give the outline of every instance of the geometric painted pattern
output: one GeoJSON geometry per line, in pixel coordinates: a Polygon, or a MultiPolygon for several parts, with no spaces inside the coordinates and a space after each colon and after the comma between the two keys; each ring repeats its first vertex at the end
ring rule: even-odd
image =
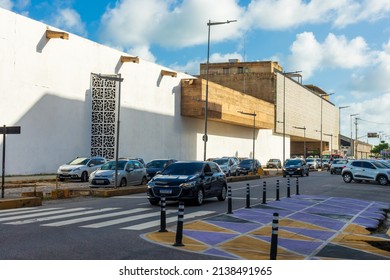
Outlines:
{"type": "MultiPolygon", "coordinates": [[[[222,214],[195,221],[184,223],[183,237],[184,245],[179,249],[229,259],[269,260],[271,243],[273,213],[279,213],[277,259],[292,260],[341,259],[362,260],[390,260],[390,229],[384,234],[372,233],[386,217],[386,211],[390,211],[390,205],[387,203],[346,198],[323,197],[304,195],[296,195],[289,198],[283,198],[278,201],[270,201],[265,204],[252,205],[251,208],[245,208],[234,210],[232,214],[222,214]]],[[[176,228],[172,227],[167,233],[155,232],[143,235],[145,239],[164,246],[170,246],[173,250],[179,247],[172,247],[174,240],[167,241],[169,236],[173,239],[176,228]]]]}
{"type": "Polygon", "coordinates": [[[115,156],[116,137],[117,109],[117,82],[92,73],[91,75],[92,91],[92,109],[91,146],[91,156],[102,156],[112,160],[115,156]]]}

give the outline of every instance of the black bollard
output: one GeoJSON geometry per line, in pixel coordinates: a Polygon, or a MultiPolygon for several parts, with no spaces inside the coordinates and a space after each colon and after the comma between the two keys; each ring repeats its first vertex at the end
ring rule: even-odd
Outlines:
{"type": "Polygon", "coordinates": [[[287,178],[287,197],[290,198],[291,197],[290,190],[290,178],[287,178]]]}
{"type": "Polygon", "coordinates": [[[231,214],[233,213],[232,210],[232,195],[231,186],[228,186],[227,194],[228,196],[228,210],[227,214],[231,214]]]}
{"type": "Polygon", "coordinates": [[[279,197],[280,193],[279,195],[279,180],[277,180],[276,183],[276,200],[279,201],[280,200],[279,197]]]}
{"type": "Polygon", "coordinates": [[[159,232],[167,232],[166,227],[166,199],[164,195],[162,196],[161,197],[160,203],[161,205],[160,224],[160,228],[159,232]]]}
{"type": "Polygon", "coordinates": [[[184,202],[182,201],[179,202],[178,217],[177,224],[176,237],[175,244],[172,245],[174,246],[184,246],[183,242],[182,244],[183,231],[184,213],[184,202]]]}
{"type": "Polygon", "coordinates": [[[266,204],[266,183],[264,180],[263,185],[263,191],[262,204],[266,204]]]}
{"type": "Polygon", "coordinates": [[[300,179],[296,178],[296,195],[297,195],[301,194],[299,192],[299,180],[300,179]]]}
{"type": "Polygon", "coordinates": [[[272,230],[271,244],[270,253],[270,260],[276,260],[277,255],[278,237],[278,225],[279,215],[278,213],[274,213],[273,215],[272,230]]]}
{"type": "Polygon", "coordinates": [[[246,208],[251,208],[250,205],[250,186],[251,185],[247,184],[246,195],[246,208]]]}

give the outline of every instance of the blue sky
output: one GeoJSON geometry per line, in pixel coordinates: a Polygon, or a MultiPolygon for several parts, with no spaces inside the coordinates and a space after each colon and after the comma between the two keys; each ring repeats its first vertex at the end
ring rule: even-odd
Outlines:
{"type": "MultiPolygon", "coordinates": [[[[329,98],[337,106],[351,106],[341,111],[341,131],[343,135],[350,136],[351,130],[351,114],[359,113],[358,137],[363,141],[367,141],[367,132],[382,132],[383,138],[390,141],[390,0],[199,0],[98,0],[94,1],[78,0],[0,0],[0,7],[7,9],[64,30],[171,68],[175,70],[195,74],[199,74],[199,64],[206,61],[207,53],[207,21],[237,20],[237,22],[223,25],[211,26],[211,45],[210,62],[226,61],[230,58],[237,58],[243,61],[270,60],[276,61],[287,71],[302,71],[303,84],[314,84],[329,93],[335,93],[329,98]]],[[[379,139],[368,139],[370,144],[377,144],[379,139]]]]}

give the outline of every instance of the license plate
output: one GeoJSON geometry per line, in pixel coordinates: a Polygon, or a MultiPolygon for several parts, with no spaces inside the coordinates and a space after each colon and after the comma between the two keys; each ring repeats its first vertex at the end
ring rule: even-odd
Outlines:
{"type": "Polygon", "coordinates": [[[160,192],[160,194],[172,194],[172,189],[161,189],[160,192]]]}
{"type": "Polygon", "coordinates": [[[294,172],[289,172],[289,174],[294,174],[294,172]]]}
{"type": "Polygon", "coordinates": [[[103,184],[106,182],[103,180],[96,180],[96,182],[95,180],[96,184],[103,184]]]}

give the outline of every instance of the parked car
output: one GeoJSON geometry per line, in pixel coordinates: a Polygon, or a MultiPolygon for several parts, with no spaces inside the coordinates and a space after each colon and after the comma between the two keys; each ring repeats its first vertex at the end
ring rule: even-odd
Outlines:
{"type": "Polygon", "coordinates": [[[242,159],[239,164],[238,169],[239,175],[243,174],[244,175],[248,175],[249,172],[253,172],[253,168],[254,166],[254,173],[255,174],[257,174],[258,170],[261,169],[261,163],[256,159],[253,161],[254,160],[252,159],[242,159]],[[253,167],[253,162],[255,163],[253,167]]]}
{"type": "Polygon", "coordinates": [[[310,170],[311,169],[317,169],[318,167],[318,166],[317,162],[315,158],[307,158],[306,161],[306,163],[310,170]]]}
{"type": "Polygon", "coordinates": [[[306,173],[306,176],[309,176],[309,168],[305,161],[306,160],[296,158],[294,159],[290,159],[286,160],[285,164],[282,171],[283,177],[286,177],[288,174],[291,178],[292,175],[297,175],[304,176],[306,173]]]}
{"type": "Polygon", "coordinates": [[[269,160],[268,160],[266,164],[266,168],[282,168],[282,164],[280,159],[271,159],[269,160]]]}
{"type": "Polygon", "coordinates": [[[228,177],[233,176],[231,175],[238,176],[239,174],[239,161],[237,158],[233,157],[223,157],[221,158],[217,158],[212,161],[216,163],[217,163],[221,169],[226,175],[228,177]]]}
{"type": "MultiPolygon", "coordinates": [[[[116,187],[124,187],[130,185],[146,185],[147,179],[146,168],[139,161],[135,160],[118,160],[117,175],[117,183],[116,187]]],[[[108,162],[101,166],[101,168],[91,173],[89,181],[92,187],[111,187],[115,186],[115,179],[116,161],[114,160],[108,162]]]]}
{"type": "Polygon", "coordinates": [[[335,159],[330,166],[330,174],[341,174],[343,168],[345,168],[348,162],[348,160],[346,159],[335,159]]]}
{"type": "Polygon", "coordinates": [[[343,178],[344,182],[349,183],[353,180],[359,183],[363,181],[363,180],[368,181],[377,181],[381,185],[387,185],[390,179],[390,169],[379,161],[366,159],[368,160],[361,159],[363,160],[353,160],[349,161],[343,170],[341,174],[343,178]]]}
{"type": "Polygon", "coordinates": [[[167,200],[185,200],[194,202],[197,205],[201,205],[205,198],[217,197],[220,202],[226,200],[227,186],[226,176],[215,162],[199,161],[190,161],[188,162],[175,162],[170,165],[148,182],[148,187],[147,194],[150,204],[155,205],[159,203],[161,196],[165,196],[167,200]]]}
{"type": "Polygon", "coordinates": [[[149,180],[153,178],[156,174],[158,172],[163,170],[168,166],[173,163],[177,161],[176,159],[156,159],[149,162],[144,166],[146,166],[147,178],[149,180]]]}
{"type": "Polygon", "coordinates": [[[66,179],[77,179],[83,182],[87,182],[89,177],[91,173],[108,161],[103,157],[78,157],[65,164],[60,166],[57,171],[57,175],[60,181],[64,181],[66,179]]]}
{"type": "Polygon", "coordinates": [[[315,160],[317,164],[317,169],[322,169],[323,167],[323,163],[325,160],[326,159],[316,158],[315,159],[315,160]]]}

